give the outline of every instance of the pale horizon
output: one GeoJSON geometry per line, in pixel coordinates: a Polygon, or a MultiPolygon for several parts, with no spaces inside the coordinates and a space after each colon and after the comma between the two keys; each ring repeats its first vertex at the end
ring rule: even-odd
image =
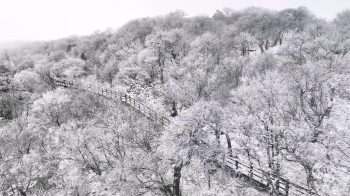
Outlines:
{"type": "Polygon", "coordinates": [[[350,7],[350,1],[346,0],[296,0],[292,1],[284,0],[266,0],[262,1],[254,0],[180,0],[176,1],[168,0],[150,0],[146,1],[132,0],[126,1],[114,0],[77,0],[73,1],[63,0],[33,0],[29,1],[23,0],[0,0],[0,23],[2,27],[2,31],[0,31],[0,43],[55,40],[73,35],[78,35],[80,36],[89,35],[98,30],[102,31],[108,28],[117,29],[129,21],[133,19],[145,17],[152,17],[166,14],[178,10],[183,10],[189,17],[199,15],[203,15],[212,16],[216,10],[221,10],[226,7],[238,10],[253,6],[262,7],[278,11],[287,8],[295,8],[300,6],[304,6],[311,10],[318,18],[323,18],[329,20],[335,18],[336,14],[350,7]]]}

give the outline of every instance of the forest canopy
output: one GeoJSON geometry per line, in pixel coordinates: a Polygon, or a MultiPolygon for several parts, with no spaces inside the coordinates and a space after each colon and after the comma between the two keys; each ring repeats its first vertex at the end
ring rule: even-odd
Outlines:
{"type": "Polygon", "coordinates": [[[211,16],[188,17],[183,11],[178,10],[163,16],[133,19],[120,28],[94,32],[87,36],[72,36],[56,40],[26,43],[17,47],[2,49],[0,55],[0,195],[138,195],[282,195],[278,182],[286,179],[290,182],[302,185],[307,191],[316,195],[348,195],[350,188],[350,32],[350,9],[339,12],[333,22],[318,18],[306,7],[290,8],[279,11],[256,7],[249,7],[241,10],[226,8],[217,11],[211,16]],[[57,78],[79,85],[108,89],[131,96],[171,121],[167,127],[151,121],[134,109],[119,101],[113,101],[87,91],[57,86],[55,82],[57,78]],[[260,169],[264,174],[269,187],[263,190],[251,183],[243,183],[229,172],[222,161],[226,156],[233,157],[260,169]]]}

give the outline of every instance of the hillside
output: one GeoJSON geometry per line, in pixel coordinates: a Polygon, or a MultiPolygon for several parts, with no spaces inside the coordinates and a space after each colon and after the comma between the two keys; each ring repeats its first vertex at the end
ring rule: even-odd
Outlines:
{"type": "Polygon", "coordinates": [[[350,53],[350,10],[342,11],[332,22],[317,18],[305,7],[293,8],[277,11],[256,7],[250,7],[242,10],[225,9],[216,11],[212,17],[201,16],[187,17],[185,13],[179,10],[163,16],[136,19],[115,30],[110,29],[87,36],[73,36],[51,41],[33,42],[2,50],[0,58],[0,195],[168,195],[172,196],[205,195],[347,195],[350,190],[350,88],[349,83],[350,53]],[[261,177],[248,176],[253,169],[261,177]]]}

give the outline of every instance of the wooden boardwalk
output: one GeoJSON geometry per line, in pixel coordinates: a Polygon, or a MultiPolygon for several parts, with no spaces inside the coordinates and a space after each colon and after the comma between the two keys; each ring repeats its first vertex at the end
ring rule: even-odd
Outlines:
{"type": "MultiPolygon", "coordinates": [[[[244,161],[226,154],[220,161],[224,169],[228,172],[234,177],[239,179],[243,182],[247,183],[258,190],[266,193],[271,192],[273,186],[277,195],[289,196],[290,195],[296,196],[303,195],[317,195],[313,190],[308,189],[306,185],[302,185],[288,181],[288,180],[281,177],[278,178],[276,175],[266,172],[258,167],[244,163],[244,161]]],[[[106,89],[101,88],[90,85],[80,85],[76,84],[72,81],[64,80],[56,78],[54,80],[56,86],[59,86],[67,88],[72,88],[86,91],[100,95],[110,99],[120,101],[125,104],[133,108],[146,117],[150,120],[164,126],[170,125],[170,120],[154,111],[137,99],[133,98],[129,95],[120,93],[106,89]]]]}

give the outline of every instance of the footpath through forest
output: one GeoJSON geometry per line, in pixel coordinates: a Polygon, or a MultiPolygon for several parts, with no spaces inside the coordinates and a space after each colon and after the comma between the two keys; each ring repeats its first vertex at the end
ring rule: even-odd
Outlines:
{"type": "MultiPolygon", "coordinates": [[[[270,193],[274,192],[280,195],[288,196],[289,195],[317,195],[316,193],[307,187],[307,186],[297,182],[291,182],[287,179],[275,175],[265,171],[254,165],[248,163],[243,160],[231,155],[227,154],[218,160],[220,166],[232,176],[262,192],[270,193]]],[[[159,114],[143,103],[140,100],[133,98],[129,95],[90,85],[80,85],[71,81],[55,78],[54,81],[55,85],[67,88],[71,88],[85,91],[97,94],[116,101],[119,101],[135,109],[139,113],[143,115],[151,121],[159,124],[163,126],[168,126],[171,122],[169,119],[159,114]]]]}

